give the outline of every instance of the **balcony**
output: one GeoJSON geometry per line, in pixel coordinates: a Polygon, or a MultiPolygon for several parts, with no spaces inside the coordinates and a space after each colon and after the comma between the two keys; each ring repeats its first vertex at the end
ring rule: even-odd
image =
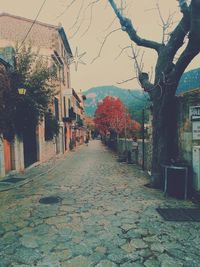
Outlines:
{"type": "Polygon", "coordinates": [[[69,116],[67,117],[63,117],[63,122],[71,122],[76,120],[76,113],[74,111],[73,107],[69,109],[69,116]]]}

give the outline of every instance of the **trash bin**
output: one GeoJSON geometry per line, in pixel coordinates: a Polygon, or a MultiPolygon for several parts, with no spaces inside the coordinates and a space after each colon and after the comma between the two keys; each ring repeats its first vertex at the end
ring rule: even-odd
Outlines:
{"type": "Polygon", "coordinates": [[[178,198],[182,198],[186,199],[187,198],[188,186],[188,166],[184,165],[179,163],[180,164],[166,165],[162,165],[163,169],[163,188],[165,195],[168,194],[171,196],[178,198]]]}

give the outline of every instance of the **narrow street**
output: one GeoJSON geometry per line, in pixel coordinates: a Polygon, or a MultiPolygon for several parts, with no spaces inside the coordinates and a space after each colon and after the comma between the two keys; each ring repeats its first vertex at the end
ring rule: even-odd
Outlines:
{"type": "Polygon", "coordinates": [[[91,141],[88,146],[84,145],[74,152],[69,153],[65,158],[57,160],[54,167],[48,173],[37,177],[23,186],[0,193],[0,267],[13,266],[45,266],[88,267],[92,266],[103,267],[112,267],[116,266],[129,267],[158,267],[196,267],[200,266],[200,224],[193,222],[165,222],[155,210],[158,207],[194,207],[190,201],[177,200],[170,197],[166,199],[161,191],[143,186],[149,182],[143,172],[135,166],[119,163],[116,156],[98,141],[91,141]],[[46,204],[38,202],[41,198],[54,196],[58,203],[46,204]]]}

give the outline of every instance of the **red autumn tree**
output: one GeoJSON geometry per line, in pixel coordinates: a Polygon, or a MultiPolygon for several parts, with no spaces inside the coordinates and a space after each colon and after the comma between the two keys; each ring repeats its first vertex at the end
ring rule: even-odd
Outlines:
{"type": "Polygon", "coordinates": [[[138,121],[132,120],[131,119],[129,126],[128,124],[127,132],[127,136],[130,137],[134,137],[132,136],[138,137],[141,129],[141,127],[140,123],[136,122],[138,121]]]}
{"type": "Polygon", "coordinates": [[[124,135],[126,130],[126,133],[136,131],[140,129],[139,124],[135,121],[131,120],[130,114],[128,114],[127,109],[119,98],[117,98],[110,96],[108,96],[103,99],[103,101],[99,103],[97,109],[95,113],[95,125],[102,135],[105,135],[113,131],[118,135],[124,135]]]}

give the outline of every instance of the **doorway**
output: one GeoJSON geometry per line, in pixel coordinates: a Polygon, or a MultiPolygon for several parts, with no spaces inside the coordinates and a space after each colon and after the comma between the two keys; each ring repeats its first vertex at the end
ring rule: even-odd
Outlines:
{"type": "Polygon", "coordinates": [[[29,166],[37,161],[37,138],[36,131],[35,127],[33,127],[24,132],[23,138],[24,148],[24,162],[25,168],[29,166]]]}

